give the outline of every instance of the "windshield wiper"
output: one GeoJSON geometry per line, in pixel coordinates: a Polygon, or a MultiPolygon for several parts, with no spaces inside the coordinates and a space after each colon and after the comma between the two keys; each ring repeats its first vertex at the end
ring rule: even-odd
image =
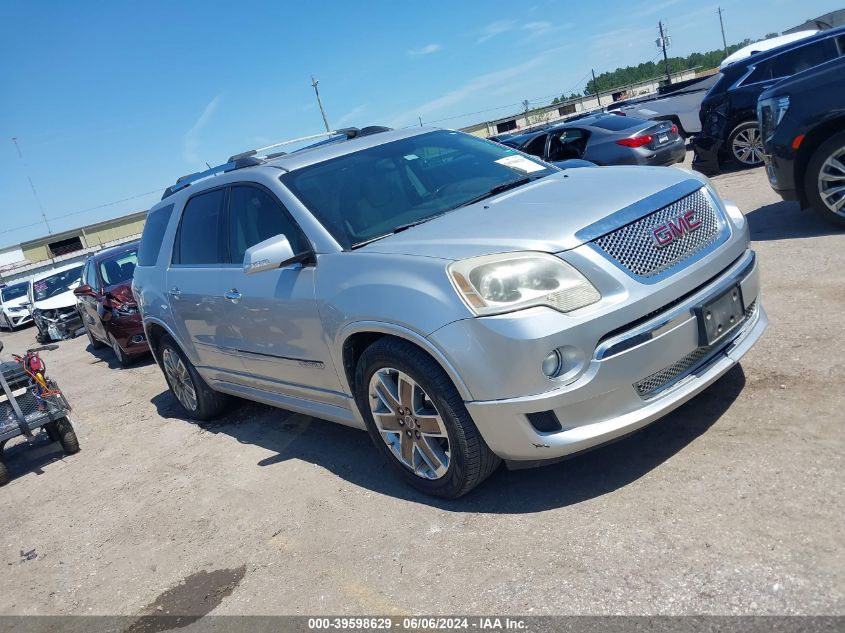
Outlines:
{"type": "Polygon", "coordinates": [[[503,183],[492,188],[486,192],[461,203],[453,208],[458,208],[468,206],[509,190],[525,185],[542,176],[532,178],[532,177],[527,176],[503,183]]]}
{"type": "Polygon", "coordinates": [[[452,207],[441,213],[418,220],[400,225],[389,232],[352,245],[352,249],[361,247],[389,236],[419,225],[444,215],[450,211],[473,204],[480,201],[512,189],[522,186],[545,176],[545,175],[532,177],[527,176],[503,183],[492,188],[486,192],[452,207]]]}

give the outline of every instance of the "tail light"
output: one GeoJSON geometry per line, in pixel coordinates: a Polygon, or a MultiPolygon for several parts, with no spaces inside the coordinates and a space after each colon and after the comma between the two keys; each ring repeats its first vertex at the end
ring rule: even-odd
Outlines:
{"type": "Polygon", "coordinates": [[[677,125],[675,124],[673,124],[671,128],[671,133],[676,134],[678,134],[679,130],[677,125]]]}
{"type": "Polygon", "coordinates": [[[643,135],[634,137],[617,140],[616,143],[617,144],[628,147],[637,148],[652,142],[654,137],[651,135],[643,135]]]}

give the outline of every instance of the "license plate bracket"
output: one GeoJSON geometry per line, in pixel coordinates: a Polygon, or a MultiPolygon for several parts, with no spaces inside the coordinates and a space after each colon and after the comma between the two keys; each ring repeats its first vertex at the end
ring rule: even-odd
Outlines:
{"type": "Polygon", "coordinates": [[[693,309],[697,319],[698,326],[699,346],[710,346],[722,339],[740,325],[744,319],[745,308],[740,285],[736,283],[717,297],[698,306],[693,309]]]}

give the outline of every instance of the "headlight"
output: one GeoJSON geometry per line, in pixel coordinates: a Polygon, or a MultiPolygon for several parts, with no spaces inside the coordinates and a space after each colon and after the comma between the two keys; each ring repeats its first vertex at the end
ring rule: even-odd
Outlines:
{"type": "Polygon", "coordinates": [[[455,262],[448,266],[448,273],[458,293],[470,309],[477,315],[489,315],[512,311],[533,306],[547,306],[564,313],[593,304],[601,298],[600,293],[584,276],[573,267],[555,256],[542,253],[527,252],[523,253],[507,253],[477,257],[455,262]]]}
{"type": "Polygon", "coordinates": [[[788,95],[774,98],[762,100],[758,103],[758,116],[760,123],[764,141],[768,141],[774,133],[775,130],[784,117],[788,110],[790,103],[790,99],[788,95]]]}

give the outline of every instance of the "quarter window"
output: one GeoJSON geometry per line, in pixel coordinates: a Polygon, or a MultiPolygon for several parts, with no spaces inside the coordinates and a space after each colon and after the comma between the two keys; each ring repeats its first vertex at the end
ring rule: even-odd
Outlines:
{"type": "Polygon", "coordinates": [[[524,152],[530,154],[540,157],[544,157],[546,141],[547,134],[542,134],[531,140],[523,149],[524,152]]]}
{"type": "Polygon", "coordinates": [[[309,251],[311,247],[304,235],[275,197],[262,189],[250,186],[233,186],[230,192],[229,215],[229,250],[232,263],[241,263],[248,248],[277,235],[284,234],[287,238],[294,253],[299,254],[309,251]]]}
{"type": "Polygon", "coordinates": [[[147,216],[138,252],[138,266],[154,266],[157,260],[165,232],[175,205],[171,204],[160,208],[152,210],[147,216]]]}
{"type": "Polygon", "coordinates": [[[219,264],[224,262],[220,228],[223,212],[224,197],[225,189],[221,188],[192,197],[188,202],[183,212],[177,238],[177,248],[174,254],[174,263],[184,265],[200,265],[219,264]]]}

